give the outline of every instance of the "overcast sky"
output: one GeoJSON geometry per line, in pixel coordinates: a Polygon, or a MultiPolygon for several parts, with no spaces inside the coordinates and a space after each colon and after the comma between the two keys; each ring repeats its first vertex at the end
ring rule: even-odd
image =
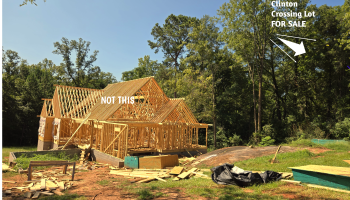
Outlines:
{"type": "MultiPolygon", "coordinates": [[[[164,58],[162,53],[155,54],[148,45],[147,40],[153,40],[151,34],[151,30],[156,23],[163,24],[165,19],[171,14],[179,15],[180,14],[188,16],[200,18],[204,15],[215,16],[221,5],[228,0],[137,0],[48,0],[44,3],[43,0],[37,0],[38,7],[30,4],[25,6],[19,7],[23,0],[2,0],[2,45],[4,50],[10,49],[18,52],[21,58],[26,59],[29,64],[35,64],[46,58],[53,61],[57,66],[62,60],[61,56],[51,53],[54,49],[53,43],[61,40],[62,36],[72,40],[77,40],[80,38],[91,42],[90,49],[91,54],[94,50],[99,50],[98,58],[94,65],[100,66],[103,71],[112,73],[120,81],[121,73],[137,67],[139,58],[149,54],[151,59],[160,61],[164,58]]],[[[325,4],[330,6],[343,5],[344,0],[313,0],[312,3],[318,6],[325,4]]]]}

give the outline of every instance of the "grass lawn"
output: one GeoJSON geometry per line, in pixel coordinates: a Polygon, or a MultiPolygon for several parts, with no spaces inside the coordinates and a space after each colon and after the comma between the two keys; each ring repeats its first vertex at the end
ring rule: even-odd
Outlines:
{"type": "Polygon", "coordinates": [[[35,146],[30,146],[28,147],[3,147],[2,150],[2,162],[7,162],[7,160],[4,161],[4,157],[9,157],[9,153],[12,152],[17,152],[32,151],[36,151],[37,149],[37,147],[35,146]]]}

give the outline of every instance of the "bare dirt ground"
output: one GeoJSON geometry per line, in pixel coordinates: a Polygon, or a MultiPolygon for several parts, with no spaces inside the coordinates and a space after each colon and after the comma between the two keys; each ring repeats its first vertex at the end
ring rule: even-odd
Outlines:
{"type": "MultiPolygon", "coordinates": [[[[258,147],[251,148],[246,146],[234,146],[232,147],[228,147],[216,150],[202,155],[196,158],[193,162],[195,166],[201,165],[208,166],[208,167],[221,165],[225,163],[232,163],[253,158],[275,154],[276,150],[277,150],[278,146],[258,147]]],[[[313,148],[309,147],[303,148],[298,147],[282,146],[278,153],[294,152],[299,150],[306,149],[313,153],[320,153],[331,150],[324,148],[313,148]]]]}

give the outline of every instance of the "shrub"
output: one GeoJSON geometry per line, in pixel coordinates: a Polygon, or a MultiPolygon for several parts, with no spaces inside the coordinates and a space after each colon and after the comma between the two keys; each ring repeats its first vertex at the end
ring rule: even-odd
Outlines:
{"type": "Polygon", "coordinates": [[[338,139],[344,139],[349,140],[350,138],[350,118],[345,118],[344,120],[335,124],[335,127],[333,131],[333,135],[338,139]]]}
{"type": "Polygon", "coordinates": [[[229,137],[229,142],[230,142],[232,146],[237,146],[241,144],[242,143],[242,139],[240,138],[241,137],[235,134],[234,133],[232,137],[229,137]]]}
{"type": "Polygon", "coordinates": [[[267,136],[265,137],[264,137],[260,143],[261,146],[269,146],[274,144],[275,140],[270,137],[271,136],[267,136]]]}

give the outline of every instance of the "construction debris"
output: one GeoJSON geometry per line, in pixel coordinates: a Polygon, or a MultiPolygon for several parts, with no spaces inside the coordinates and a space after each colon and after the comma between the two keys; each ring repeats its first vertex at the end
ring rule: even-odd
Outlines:
{"type": "Polygon", "coordinates": [[[9,167],[9,166],[4,163],[2,163],[2,170],[3,172],[8,171],[16,171],[14,170],[9,167]]]}
{"type": "Polygon", "coordinates": [[[123,176],[127,178],[131,178],[130,183],[147,183],[156,180],[164,182],[168,182],[164,179],[169,178],[173,178],[172,180],[178,181],[178,180],[190,178],[190,177],[199,178],[211,179],[210,177],[199,171],[201,170],[196,168],[186,169],[187,168],[177,166],[171,169],[145,169],[123,170],[112,170],[111,169],[110,174],[116,175],[123,176]]]}
{"type": "MultiPolygon", "coordinates": [[[[37,170],[36,173],[32,173],[32,178],[37,180],[24,181],[24,185],[20,187],[11,187],[5,188],[4,193],[6,195],[13,195],[13,192],[19,192],[17,191],[23,192],[24,198],[31,198],[36,199],[43,195],[47,196],[58,195],[65,195],[61,192],[71,188],[75,186],[76,181],[72,181],[71,177],[73,170],[73,166],[68,166],[65,175],[61,169],[65,167],[52,167],[47,170],[37,170]]],[[[76,172],[83,170],[91,170],[104,167],[108,167],[111,169],[120,169],[110,165],[84,161],[84,165],[77,167],[76,172]]],[[[9,181],[3,180],[3,184],[4,183],[14,184],[18,182],[15,181],[9,181]]],[[[14,170],[9,168],[5,170],[14,170]]],[[[28,170],[24,170],[20,170],[23,171],[28,172],[28,170]]]]}
{"type": "Polygon", "coordinates": [[[73,183],[69,181],[61,181],[55,180],[56,178],[51,177],[49,178],[44,178],[40,180],[36,180],[36,182],[32,182],[29,184],[22,187],[13,187],[6,190],[5,193],[7,195],[11,195],[13,190],[20,190],[21,192],[25,192],[24,195],[27,198],[31,198],[36,199],[40,197],[40,195],[45,195],[50,196],[55,194],[59,195],[63,195],[62,191],[66,190],[73,186],[74,183],[73,183]]]}

